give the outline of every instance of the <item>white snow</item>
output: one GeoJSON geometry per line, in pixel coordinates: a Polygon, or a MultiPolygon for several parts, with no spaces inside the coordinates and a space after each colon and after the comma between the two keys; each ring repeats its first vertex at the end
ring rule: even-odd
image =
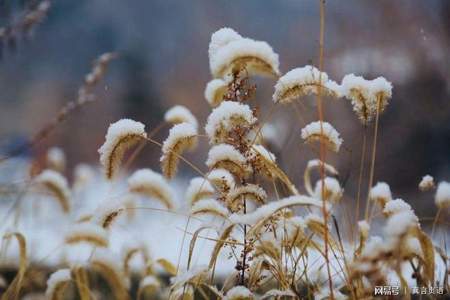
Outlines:
{"type": "Polygon", "coordinates": [[[194,214],[205,213],[209,213],[214,215],[218,215],[224,217],[228,216],[229,213],[227,208],[223,206],[220,202],[214,199],[203,199],[194,203],[194,204],[191,209],[191,214],[196,215],[194,214]]]}
{"type": "Polygon", "coordinates": [[[63,194],[64,198],[69,199],[71,195],[71,193],[67,180],[64,176],[57,172],[52,170],[46,170],[42,171],[35,179],[36,182],[40,184],[50,184],[58,188],[63,194]]]}
{"type": "Polygon", "coordinates": [[[311,205],[321,207],[322,203],[314,198],[303,196],[295,195],[297,196],[292,196],[276,201],[271,202],[260,207],[254,211],[250,213],[244,214],[232,214],[230,217],[231,222],[237,224],[241,224],[254,225],[259,221],[264,219],[272,215],[279,210],[286,207],[304,205],[311,205]]]}
{"type": "Polygon", "coordinates": [[[376,185],[371,188],[369,196],[371,200],[376,201],[380,201],[381,203],[385,203],[390,201],[392,200],[392,196],[390,188],[388,184],[384,182],[378,182],[376,185]]]}
{"type": "Polygon", "coordinates": [[[435,186],[434,179],[433,177],[429,175],[424,175],[422,179],[419,184],[419,189],[422,191],[427,191],[432,190],[435,186]]]}
{"type": "MultiPolygon", "coordinates": [[[[327,122],[322,122],[323,134],[325,138],[329,143],[333,151],[338,152],[343,140],[339,135],[339,134],[333,126],[327,122]]],[[[302,129],[301,133],[301,137],[306,141],[313,139],[317,139],[321,134],[321,124],[321,121],[311,122],[302,129]]]]}
{"type": "Polygon", "coordinates": [[[279,59],[277,54],[273,50],[271,46],[265,42],[261,41],[256,41],[249,38],[237,38],[237,36],[228,35],[226,40],[222,34],[219,44],[218,39],[212,39],[213,48],[210,47],[210,54],[209,58],[211,74],[217,78],[224,77],[233,68],[232,63],[241,58],[248,60],[246,67],[247,71],[251,74],[262,75],[268,75],[263,73],[259,72],[258,68],[252,65],[260,63],[250,59],[255,59],[259,60],[270,68],[270,73],[279,74],[279,59]]]}
{"type": "Polygon", "coordinates": [[[191,124],[194,128],[198,128],[198,122],[196,118],[191,112],[189,109],[184,106],[180,105],[176,105],[171,108],[165,113],[164,118],[165,121],[174,124],[183,123],[187,123],[191,124]]]}
{"type": "Polygon", "coordinates": [[[324,72],[320,72],[316,67],[309,65],[291,70],[279,78],[275,86],[275,91],[272,97],[274,102],[289,103],[301,96],[317,94],[321,85],[323,94],[331,94],[339,97],[341,93],[340,90],[340,86],[335,82],[328,79],[328,75],[324,72]],[[296,89],[294,93],[290,93],[286,95],[287,91],[291,90],[296,89]]]}
{"type": "Polygon", "coordinates": [[[386,203],[382,212],[388,215],[394,214],[405,211],[412,211],[412,209],[410,205],[403,200],[401,199],[394,199],[396,200],[392,200],[386,203]]]}
{"type": "Polygon", "coordinates": [[[235,184],[235,181],[233,176],[229,171],[225,169],[220,168],[218,169],[213,169],[207,176],[208,180],[212,183],[218,188],[223,189],[226,187],[229,188],[233,188],[235,184]]]}
{"type": "MultiPolygon", "coordinates": [[[[197,130],[192,124],[184,122],[185,123],[180,123],[175,125],[170,129],[169,134],[167,138],[163,143],[162,150],[163,154],[166,154],[173,150],[174,147],[180,140],[195,137],[197,136],[197,130]]],[[[162,156],[161,161],[163,158],[162,156]]]]}
{"type": "Polygon", "coordinates": [[[165,178],[160,174],[150,169],[146,168],[135,171],[129,178],[128,181],[129,190],[133,192],[140,193],[145,193],[146,190],[151,191],[157,192],[158,196],[164,198],[161,200],[166,201],[169,206],[175,207],[173,199],[174,199],[173,192],[171,187],[165,178]]]}
{"type": "Polygon", "coordinates": [[[110,125],[106,134],[104,143],[98,150],[100,157],[100,161],[103,166],[107,166],[108,161],[118,142],[123,138],[130,135],[133,136],[140,136],[146,139],[145,125],[139,122],[129,119],[122,119],[110,125]]]}
{"type": "Polygon", "coordinates": [[[203,198],[212,196],[215,192],[214,188],[208,180],[202,177],[196,177],[191,179],[188,187],[185,194],[185,198],[190,207],[191,206],[195,204],[195,202],[196,202],[203,198]]]}
{"type": "Polygon", "coordinates": [[[230,101],[223,101],[218,107],[214,108],[210,115],[208,117],[206,125],[205,130],[209,138],[211,144],[216,144],[222,141],[221,133],[223,133],[223,131],[228,132],[234,128],[239,125],[248,127],[256,122],[256,118],[252,115],[254,114],[248,105],[236,102],[230,101]]]}
{"type": "Polygon", "coordinates": [[[248,168],[246,158],[236,149],[232,146],[228,144],[220,144],[214,146],[209,150],[206,165],[211,168],[215,166],[220,161],[228,160],[240,165],[245,168],[248,168]]]}
{"type": "Polygon", "coordinates": [[[230,43],[230,42],[242,39],[242,36],[239,34],[234,30],[230,28],[225,27],[218,30],[211,35],[211,38],[209,46],[208,52],[210,59],[215,56],[218,50],[223,47],[230,43]]]}
{"type": "Polygon", "coordinates": [[[66,157],[64,152],[61,148],[57,147],[51,147],[47,152],[46,158],[47,162],[47,165],[51,168],[60,171],[64,170],[66,163],[66,157]]]}
{"type": "Polygon", "coordinates": [[[109,235],[107,231],[99,225],[94,223],[86,222],[81,223],[77,223],[71,226],[67,232],[65,236],[65,240],[70,240],[82,236],[87,237],[91,237],[97,240],[102,241],[103,244],[108,244],[109,235]]]}
{"type": "Polygon", "coordinates": [[[314,191],[314,197],[324,200],[322,198],[322,183],[324,184],[324,188],[325,200],[330,201],[334,203],[338,202],[342,197],[343,193],[343,191],[337,179],[332,177],[325,177],[324,180],[319,179],[316,183],[314,191]]]}
{"type": "Polygon", "coordinates": [[[227,91],[228,85],[227,81],[222,79],[214,79],[210,81],[209,81],[206,87],[204,92],[204,96],[207,101],[212,107],[216,107],[223,101],[223,97],[227,91]]]}
{"type": "Polygon", "coordinates": [[[253,293],[250,290],[243,286],[236,286],[229,290],[224,298],[224,300],[232,300],[247,299],[254,299],[253,293]]]}
{"type": "Polygon", "coordinates": [[[56,286],[61,283],[70,281],[72,279],[71,277],[71,273],[70,269],[60,269],[50,275],[49,279],[47,281],[47,288],[45,294],[48,299],[51,299],[51,297],[55,291],[56,286]]]}
{"type": "Polygon", "coordinates": [[[437,190],[435,196],[435,202],[438,207],[441,208],[449,207],[450,205],[450,183],[445,181],[441,181],[438,185],[437,190]]]}

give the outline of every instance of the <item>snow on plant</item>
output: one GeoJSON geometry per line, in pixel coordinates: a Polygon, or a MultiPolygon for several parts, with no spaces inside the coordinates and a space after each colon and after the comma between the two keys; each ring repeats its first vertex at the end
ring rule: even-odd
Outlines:
{"type": "Polygon", "coordinates": [[[65,177],[59,173],[55,171],[51,170],[45,170],[35,178],[35,183],[42,187],[46,190],[58,201],[61,206],[64,213],[68,213],[70,210],[70,200],[71,192],[69,188],[68,183],[65,177]]]}
{"type": "Polygon", "coordinates": [[[324,122],[316,121],[318,122],[313,122],[307,125],[303,128],[301,132],[301,136],[306,142],[310,143],[314,141],[320,141],[324,143],[328,146],[330,150],[338,152],[343,140],[338,133],[330,123],[324,122]]]}
{"type": "Polygon", "coordinates": [[[184,123],[188,123],[192,125],[193,127],[197,128],[198,126],[198,122],[196,118],[190,111],[190,110],[185,107],[181,105],[176,105],[167,111],[164,116],[164,120],[167,122],[174,124],[184,123]]]}
{"type": "MultiPolygon", "coordinates": [[[[375,162],[376,138],[380,115],[386,108],[392,96],[392,84],[382,77],[371,80],[352,74],[346,75],[339,84],[318,68],[310,65],[293,69],[280,77],[278,56],[267,43],[246,38],[229,28],[222,28],[212,35],[208,53],[212,79],[206,86],[205,96],[212,109],[203,128],[187,107],[177,105],[168,110],[163,121],[172,125],[165,141],[159,142],[145,132],[145,124],[124,118],[110,126],[99,152],[106,181],[116,178],[99,205],[77,217],[70,208],[85,190],[94,186],[95,171],[84,165],[77,167],[72,186],[65,179],[60,155],[53,154],[46,164],[49,169],[32,178],[32,182],[57,199],[68,215],[70,225],[63,237],[64,251],[78,252],[77,247],[86,246],[90,255],[79,264],[65,260],[48,281],[47,294],[50,299],[62,299],[72,285],[82,300],[87,300],[100,286],[89,277],[100,276],[115,299],[130,299],[131,294],[137,294],[139,299],[329,299],[370,299],[376,286],[399,285],[406,291],[412,286],[437,286],[448,289],[447,253],[433,235],[441,217],[450,205],[450,183],[441,180],[434,196],[438,211],[430,234],[407,200],[393,199],[389,185],[383,181],[373,185],[375,162]],[[313,97],[320,103],[321,97],[336,98],[345,97],[351,101],[339,101],[341,105],[351,105],[366,129],[373,125],[375,130],[365,216],[359,219],[359,195],[345,189],[345,180],[327,158],[339,158],[344,143],[338,131],[320,114],[319,120],[297,128],[296,138],[305,142],[317,156],[308,162],[303,171],[303,186],[299,186],[282,165],[283,152],[276,152],[277,130],[269,129],[270,116],[260,117],[258,101],[252,101],[256,87],[252,83],[254,75],[269,75],[277,77],[272,98],[274,107],[313,97]],[[123,214],[137,211],[147,218],[146,210],[186,217],[186,227],[177,229],[183,232],[177,264],[163,257],[152,258],[139,231],[134,233],[123,214]],[[161,173],[144,167],[127,174],[128,163],[121,167],[127,149],[139,142],[161,147],[161,173]],[[176,179],[172,186],[166,180],[175,178],[179,163],[187,164],[196,174],[189,182],[184,195],[176,185],[183,179],[176,179]],[[190,152],[198,143],[210,148],[202,154],[206,164],[198,165],[190,161],[190,152]],[[115,230],[131,231],[118,256],[115,230]],[[210,255],[198,255],[199,241],[212,244],[210,255]],[[165,207],[153,207],[151,201],[142,200],[143,206],[136,206],[138,196],[158,201],[165,207]],[[353,204],[356,199],[355,216],[348,216],[343,208],[353,204]],[[216,266],[224,261],[230,268],[221,269],[216,266]],[[122,192],[113,195],[110,191],[116,189],[122,192]],[[177,206],[175,197],[182,201],[177,206]]],[[[8,289],[7,295],[11,295],[22,284],[27,264],[25,237],[16,232],[21,262],[17,279],[8,289]]],[[[434,190],[434,178],[426,175],[419,185],[420,191],[434,190]]],[[[296,168],[296,160],[286,162],[296,168]]],[[[140,153],[138,147],[130,160],[140,153]]]]}
{"type": "Polygon", "coordinates": [[[149,169],[141,169],[134,172],[128,179],[129,192],[145,196],[160,202],[169,209],[175,208],[174,207],[173,193],[172,189],[164,177],[160,174],[153,171],[149,169]]]}
{"type": "Polygon", "coordinates": [[[128,119],[122,119],[110,125],[105,138],[105,143],[100,147],[98,151],[100,155],[100,161],[104,168],[106,177],[111,180],[117,173],[126,150],[131,147],[143,138],[146,138],[145,125],[139,122],[128,119]]]}
{"type": "Polygon", "coordinates": [[[197,143],[197,130],[192,124],[188,123],[181,123],[173,126],[170,130],[168,138],[164,142],[162,148],[162,152],[163,154],[160,159],[162,167],[163,174],[169,179],[175,176],[178,167],[178,163],[181,155],[184,151],[188,149],[192,150],[196,147],[197,143]]]}
{"type": "Polygon", "coordinates": [[[336,82],[329,80],[328,75],[324,72],[319,71],[315,66],[306,66],[305,67],[293,69],[281,77],[280,77],[275,86],[275,91],[273,95],[273,101],[277,103],[289,103],[296,99],[309,95],[314,95],[319,93],[319,89],[323,89],[325,93],[337,98],[341,97],[340,87],[336,82]]]}

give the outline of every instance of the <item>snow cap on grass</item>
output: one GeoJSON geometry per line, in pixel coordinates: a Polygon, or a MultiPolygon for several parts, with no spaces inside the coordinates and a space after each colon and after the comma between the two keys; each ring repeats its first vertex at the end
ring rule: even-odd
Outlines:
{"type": "Polygon", "coordinates": [[[378,182],[375,186],[371,188],[369,195],[370,199],[378,203],[383,207],[388,202],[392,200],[392,196],[390,188],[388,184],[384,182],[378,182]]]}
{"type": "Polygon", "coordinates": [[[72,281],[71,273],[70,269],[60,269],[50,275],[49,279],[47,281],[47,288],[45,293],[46,299],[59,299],[58,295],[63,292],[68,282],[72,281]]]}
{"type": "Polygon", "coordinates": [[[361,236],[365,239],[367,239],[369,235],[370,228],[370,224],[365,220],[360,220],[362,221],[358,221],[358,229],[361,236]]]}
{"type": "Polygon", "coordinates": [[[226,80],[220,79],[214,79],[210,81],[209,81],[205,88],[204,95],[205,98],[212,108],[213,107],[217,107],[220,103],[224,101],[224,95],[226,94],[228,87],[228,83],[226,80]]]}
{"type": "Polygon", "coordinates": [[[169,179],[174,177],[177,171],[178,163],[183,152],[187,149],[191,150],[195,148],[197,144],[197,129],[192,124],[184,122],[185,123],[176,124],[170,129],[168,138],[164,142],[162,148],[162,155],[161,160],[160,158],[163,174],[169,179]]]}
{"type": "Polygon", "coordinates": [[[45,170],[35,178],[35,182],[47,190],[57,199],[63,210],[67,214],[70,210],[70,199],[71,193],[68,185],[67,180],[64,176],[57,172],[52,170],[45,170]]]}
{"type": "Polygon", "coordinates": [[[114,286],[111,286],[118,298],[122,299],[121,296],[127,295],[127,290],[130,284],[129,278],[124,275],[124,271],[122,267],[121,260],[117,255],[109,250],[105,249],[96,249],[96,250],[91,260],[90,266],[99,272],[106,280],[109,284],[114,283],[114,286]]]}
{"type": "Polygon", "coordinates": [[[228,209],[223,206],[220,202],[214,199],[203,199],[198,201],[192,206],[191,210],[191,214],[194,215],[208,214],[221,217],[223,218],[227,218],[228,214],[229,214],[228,209]]]}
{"type": "Polygon", "coordinates": [[[325,177],[324,180],[319,179],[316,183],[314,192],[314,196],[319,199],[321,199],[327,201],[331,201],[332,203],[336,203],[342,198],[343,192],[343,191],[337,179],[336,179],[332,177],[325,177]],[[323,188],[323,198],[322,195],[322,186],[323,188]]]}
{"type": "Polygon", "coordinates": [[[394,214],[389,217],[384,228],[384,232],[387,239],[387,247],[397,247],[400,238],[407,234],[408,234],[409,230],[415,227],[418,227],[419,225],[417,216],[414,214],[412,210],[405,210],[394,214]]]}
{"type": "Polygon", "coordinates": [[[360,120],[364,123],[371,121],[375,115],[377,110],[377,103],[379,100],[379,110],[380,114],[384,110],[388,103],[388,101],[392,95],[392,84],[383,77],[379,77],[373,80],[367,80],[360,76],[356,76],[353,74],[347,74],[342,81],[342,89],[344,96],[352,101],[353,108],[360,120]]]}
{"type": "Polygon", "coordinates": [[[435,188],[435,185],[433,177],[429,175],[424,175],[422,179],[419,184],[419,189],[422,191],[429,191],[435,188]]]}
{"type": "Polygon", "coordinates": [[[215,191],[214,188],[208,180],[202,177],[196,177],[191,179],[185,195],[186,199],[188,202],[189,206],[192,206],[198,201],[205,198],[209,198],[213,196],[215,191]]]}
{"type": "Polygon", "coordinates": [[[216,78],[221,78],[234,71],[244,67],[250,74],[275,76],[279,74],[279,60],[278,56],[266,42],[258,41],[247,38],[243,38],[233,30],[228,28],[223,28],[212,35],[209,50],[209,62],[212,75],[216,78]]]}
{"type": "Polygon", "coordinates": [[[258,185],[254,184],[248,184],[231,189],[227,196],[226,200],[228,206],[233,208],[237,208],[239,203],[242,203],[242,199],[250,200],[255,202],[259,204],[264,204],[267,198],[267,194],[263,188],[258,185]]]}
{"type": "Polygon", "coordinates": [[[109,229],[114,221],[125,211],[125,206],[121,198],[120,200],[114,199],[116,200],[112,200],[104,201],[99,205],[94,213],[94,220],[97,224],[106,229],[109,229]]]}
{"type": "Polygon", "coordinates": [[[88,184],[93,180],[95,176],[95,172],[94,168],[89,165],[84,163],[79,163],[74,169],[74,181],[73,186],[75,190],[79,189],[86,186],[88,184]]]}
{"type": "Polygon", "coordinates": [[[46,160],[46,161],[48,168],[59,172],[63,172],[65,170],[66,162],[66,157],[64,152],[61,148],[57,147],[52,147],[47,151],[46,160]]]}
{"type": "Polygon", "coordinates": [[[215,186],[222,191],[227,191],[231,189],[235,186],[235,181],[233,176],[228,170],[221,168],[217,168],[219,169],[213,169],[207,176],[208,180],[215,186]]]}
{"type": "Polygon", "coordinates": [[[217,107],[216,107],[208,117],[205,130],[209,138],[210,144],[215,144],[226,141],[231,131],[239,126],[240,127],[249,128],[257,121],[248,105],[230,101],[224,101],[217,107]]]}
{"type": "Polygon", "coordinates": [[[438,207],[441,208],[449,207],[450,205],[450,183],[445,181],[441,181],[438,185],[437,190],[435,196],[435,202],[438,207]]]}
{"type": "Polygon", "coordinates": [[[172,124],[187,123],[191,124],[193,127],[197,128],[198,126],[198,122],[196,118],[191,112],[189,109],[184,106],[180,105],[176,105],[171,108],[165,113],[164,118],[165,121],[172,124]]]}
{"type": "Polygon", "coordinates": [[[291,196],[286,198],[266,204],[260,207],[254,211],[250,213],[244,214],[232,214],[230,217],[231,222],[238,224],[254,225],[260,221],[268,218],[281,209],[290,207],[294,206],[307,205],[311,205],[319,207],[322,207],[322,202],[310,197],[302,196],[291,196]]]}
{"type": "Polygon", "coordinates": [[[310,143],[314,141],[320,141],[323,133],[323,138],[324,142],[328,147],[332,151],[338,152],[343,140],[339,135],[339,134],[333,126],[327,122],[322,122],[322,126],[320,120],[315,122],[311,122],[303,128],[301,132],[301,136],[306,142],[310,143]],[[323,130],[323,132],[321,131],[321,126],[323,130]]]}
{"type": "Polygon", "coordinates": [[[251,173],[251,169],[247,162],[247,160],[237,149],[232,146],[228,144],[220,144],[212,147],[209,152],[206,164],[210,169],[222,168],[227,170],[234,175],[239,177],[243,177],[247,174],[251,173]]]}
{"type": "Polygon", "coordinates": [[[100,157],[100,161],[104,168],[106,177],[111,180],[118,172],[122,160],[126,150],[133,146],[140,140],[147,137],[145,130],[145,125],[139,122],[134,121],[130,119],[122,119],[110,125],[106,134],[104,143],[98,150],[100,157]]]}
{"type": "Polygon", "coordinates": [[[215,56],[218,50],[223,47],[230,43],[230,42],[242,39],[242,36],[234,30],[230,28],[225,27],[218,30],[211,35],[211,38],[208,51],[209,57],[211,57],[215,56]]]}
{"type": "Polygon", "coordinates": [[[275,91],[272,98],[275,103],[289,103],[298,98],[309,95],[318,94],[321,87],[323,94],[328,94],[335,97],[340,97],[340,86],[335,82],[328,79],[328,75],[324,72],[321,72],[313,66],[308,65],[300,68],[295,68],[279,78],[275,86],[275,91]]]}
{"type": "Polygon", "coordinates": [[[151,275],[148,275],[141,279],[139,286],[139,289],[143,289],[150,288],[159,289],[161,285],[157,278],[155,276],[151,275]]]}
{"type": "Polygon", "coordinates": [[[248,289],[244,286],[235,286],[227,292],[226,297],[225,295],[224,300],[251,300],[255,299],[253,293],[248,289]]]}
{"type": "Polygon", "coordinates": [[[385,204],[383,211],[384,214],[389,216],[397,213],[407,211],[411,211],[412,213],[412,209],[410,205],[403,200],[401,199],[397,199],[390,201],[385,204]]]}
{"type": "Polygon", "coordinates": [[[389,99],[392,97],[392,84],[383,77],[378,77],[370,81],[370,87],[369,85],[371,96],[373,97],[373,101],[375,106],[375,110],[376,110],[376,106],[378,100],[380,105],[379,110],[380,113],[384,111],[385,108],[388,104],[389,99]]]}
{"type": "Polygon", "coordinates": [[[98,247],[107,247],[109,243],[108,240],[108,232],[104,228],[97,224],[88,222],[79,223],[72,226],[68,231],[65,236],[65,244],[88,243],[94,245],[98,247]]]}
{"type": "Polygon", "coordinates": [[[170,281],[173,287],[183,286],[186,282],[187,283],[195,285],[199,283],[207,277],[209,273],[208,267],[206,266],[193,266],[188,270],[183,273],[171,278],[170,281]]]}
{"type": "Polygon", "coordinates": [[[170,186],[162,175],[149,169],[141,169],[136,171],[130,176],[128,180],[128,184],[130,192],[140,194],[154,199],[159,201],[169,209],[174,208],[173,192],[170,186]]]}

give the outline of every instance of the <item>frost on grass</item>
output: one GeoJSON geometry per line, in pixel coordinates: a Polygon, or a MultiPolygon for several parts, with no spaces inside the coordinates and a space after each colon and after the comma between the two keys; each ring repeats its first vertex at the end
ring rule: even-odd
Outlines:
{"type": "Polygon", "coordinates": [[[450,183],[445,181],[441,181],[438,185],[435,196],[435,201],[436,205],[440,208],[445,208],[450,206],[450,183]]]}
{"type": "Polygon", "coordinates": [[[384,207],[386,203],[392,200],[392,196],[390,188],[388,184],[384,182],[379,182],[374,186],[372,187],[369,194],[369,198],[377,203],[381,205],[381,207],[384,207]]]}
{"type": "Polygon", "coordinates": [[[63,299],[62,294],[64,291],[68,283],[72,280],[71,273],[70,269],[61,269],[57,271],[53,273],[52,273],[47,281],[47,288],[45,292],[45,297],[50,300],[55,299],[63,299]]]}
{"type": "Polygon", "coordinates": [[[69,188],[67,180],[64,176],[57,172],[52,170],[45,170],[34,179],[36,183],[44,188],[52,195],[57,199],[63,210],[67,214],[70,210],[70,200],[71,192],[69,188]]]}
{"type": "Polygon", "coordinates": [[[227,170],[234,175],[238,177],[243,177],[251,172],[251,169],[247,162],[247,160],[237,149],[232,146],[228,144],[220,144],[212,147],[209,152],[206,164],[210,169],[222,168],[227,170]]]}
{"type": "Polygon", "coordinates": [[[99,225],[94,223],[85,222],[83,223],[75,224],[69,229],[65,236],[65,244],[87,243],[93,245],[97,247],[107,247],[109,243],[108,233],[103,227],[99,225]]]}
{"type": "Polygon", "coordinates": [[[323,94],[327,94],[337,98],[341,96],[340,86],[335,82],[329,79],[327,74],[325,72],[321,72],[313,66],[306,65],[308,66],[291,70],[281,77],[280,77],[275,86],[275,91],[272,98],[275,103],[289,103],[296,99],[309,95],[314,95],[319,93],[319,89],[321,89],[323,94]]]}
{"type": "Polygon", "coordinates": [[[278,56],[273,50],[271,46],[264,42],[242,37],[232,29],[227,28],[223,28],[212,35],[209,50],[209,60],[211,72],[214,77],[220,78],[244,67],[250,74],[276,76],[279,74],[279,60],[278,56]]]}
{"type": "Polygon", "coordinates": [[[256,121],[252,111],[248,105],[230,101],[224,101],[216,108],[212,112],[208,117],[205,129],[211,144],[217,144],[221,142],[226,142],[229,137],[231,132],[239,127],[246,128],[250,128],[256,121]]]}
{"type": "Polygon", "coordinates": [[[198,128],[198,122],[196,118],[191,112],[189,109],[184,106],[180,105],[176,105],[171,108],[165,113],[164,118],[165,121],[172,124],[187,123],[191,124],[194,128],[198,128]]]}
{"type": "Polygon", "coordinates": [[[160,174],[149,169],[141,169],[136,171],[130,176],[128,180],[128,184],[130,192],[135,193],[149,197],[158,201],[169,209],[174,208],[173,192],[170,186],[164,177],[160,174]]]}
{"type": "Polygon", "coordinates": [[[422,179],[419,184],[419,187],[420,191],[429,191],[435,188],[434,178],[433,177],[429,175],[424,175],[422,179]]]}
{"type": "Polygon", "coordinates": [[[228,88],[228,84],[227,80],[219,79],[213,79],[207,83],[204,93],[204,96],[207,101],[210,105],[212,107],[216,107],[221,104],[220,103],[224,101],[224,97],[226,93],[228,88]]]}
{"type": "Polygon", "coordinates": [[[327,122],[316,121],[308,124],[301,131],[301,136],[306,142],[310,143],[314,141],[319,141],[323,140],[330,150],[335,151],[333,152],[338,152],[343,140],[339,135],[339,134],[333,126],[327,122]]]}
{"type": "Polygon", "coordinates": [[[100,157],[100,161],[104,168],[105,172],[106,178],[111,179],[117,174],[122,160],[126,150],[133,146],[139,141],[147,137],[145,130],[145,125],[139,122],[134,121],[130,119],[122,119],[110,125],[106,134],[104,143],[98,150],[100,157]]]}
{"type": "Polygon", "coordinates": [[[208,214],[221,217],[226,219],[229,213],[227,208],[223,206],[220,202],[214,199],[203,199],[198,201],[192,206],[191,210],[191,214],[194,215],[199,215],[208,214]]]}
{"type": "Polygon", "coordinates": [[[215,192],[214,188],[208,180],[202,177],[196,177],[192,179],[191,179],[188,187],[186,191],[185,197],[189,205],[190,206],[194,205],[196,202],[200,200],[205,198],[209,198],[213,196],[215,192]]]}
{"type": "Polygon", "coordinates": [[[163,173],[169,179],[174,177],[177,171],[178,163],[183,152],[188,149],[192,150],[197,144],[197,130],[192,124],[188,123],[182,123],[174,125],[170,130],[168,138],[164,142],[162,148],[161,164],[163,173]]]}

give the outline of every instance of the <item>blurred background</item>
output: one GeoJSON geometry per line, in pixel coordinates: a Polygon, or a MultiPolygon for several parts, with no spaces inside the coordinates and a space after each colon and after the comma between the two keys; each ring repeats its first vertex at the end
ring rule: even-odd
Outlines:
{"type": "MultiPolygon", "coordinates": [[[[131,2],[115,0],[80,0],[76,1],[52,1],[47,17],[35,27],[31,38],[17,38],[13,47],[4,45],[0,65],[0,150],[4,154],[29,139],[52,119],[67,102],[76,99],[78,88],[91,67],[92,60],[102,53],[112,51],[119,53],[119,58],[112,62],[104,80],[96,93],[98,100],[73,114],[46,139],[35,148],[21,155],[42,157],[50,146],[59,146],[67,153],[69,169],[81,162],[98,164],[98,147],[103,143],[108,124],[125,117],[141,121],[151,130],[162,121],[164,111],[176,104],[187,105],[203,124],[210,110],[203,95],[205,85],[210,79],[207,51],[211,33],[222,27],[231,27],[244,36],[268,42],[280,56],[282,73],[307,64],[318,65],[319,2],[310,0],[248,0],[244,1],[212,0],[175,1],[171,0],[135,0],[131,2]]],[[[434,209],[432,194],[418,194],[417,185],[423,175],[430,174],[438,180],[450,180],[450,48],[450,2],[445,0],[375,1],[344,1],[328,0],[326,6],[325,52],[324,62],[325,71],[338,83],[346,73],[355,73],[369,79],[384,75],[394,86],[392,101],[381,118],[375,181],[387,181],[396,197],[404,198],[420,211],[424,208],[434,209]]],[[[300,139],[300,128],[317,119],[314,101],[310,99],[301,103],[300,118],[290,107],[280,107],[269,121],[279,130],[279,149],[272,150],[282,159],[281,164],[299,187],[306,161],[316,156],[300,139]]],[[[363,128],[353,112],[349,101],[326,99],[325,117],[343,135],[345,148],[336,156],[330,155],[329,160],[336,164],[347,181],[345,188],[350,196],[354,195],[357,182],[363,128]]],[[[17,21],[24,5],[31,1],[0,0],[0,28],[17,21]]],[[[271,79],[256,79],[257,90],[255,103],[260,107],[262,116],[269,110],[275,81],[271,79]]],[[[159,149],[150,145],[145,148],[136,164],[158,169],[159,149]]],[[[207,150],[206,140],[201,150],[188,156],[203,168],[207,150]]],[[[192,171],[183,166],[181,176],[193,175],[192,171]]],[[[162,141],[168,133],[166,129],[155,137],[162,141]]],[[[373,131],[368,130],[369,142],[373,131]]]]}

